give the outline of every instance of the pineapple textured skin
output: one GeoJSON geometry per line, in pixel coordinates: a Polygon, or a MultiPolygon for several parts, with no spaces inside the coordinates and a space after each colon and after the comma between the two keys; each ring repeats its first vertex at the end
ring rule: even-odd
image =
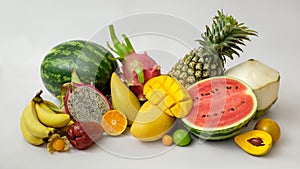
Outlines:
{"type": "Polygon", "coordinates": [[[176,64],[171,70],[168,74],[175,78],[186,88],[195,83],[198,81],[211,77],[224,75],[224,68],[222,62],[219,58],[218,56],[215,56],[204,54],[203,48],[197,48],[192,50],[176,63],[176,64]],[[212,58],[214,58],[213,62],[212,58]]]}
{"type": "Polygon", "coordinates": [[[168,73],[171,76],[177,79],[183,86],[187,88],[198,81],[211,77],[224,75],[225,68],[226,58],[233,59],[233,55],[240,56],[238,52],[243,52],[239,45],[243,46],[245,45],[244,41],[250,41],[249,35],[257,36],[257,32],[253,30],[249,29],[243,23],[239,23],[235,18],[229,15],[224,14],[223,11],[218,11],[216,16],[213,19],[211,28],[207,26],[205,32],[200,36],[203,38],[196,41],[199,42],[199,47],[192,50],[176,63],[168,73]]]}

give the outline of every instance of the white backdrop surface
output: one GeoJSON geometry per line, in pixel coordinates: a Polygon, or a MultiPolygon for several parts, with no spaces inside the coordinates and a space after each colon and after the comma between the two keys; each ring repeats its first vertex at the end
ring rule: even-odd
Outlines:
{"type": "MultiPolygon", "coordinates": [[[[300,152],[299,144],[300,140],[299,124],[300,118],[300,106],[299,102],[300,94],[298,85],[299,81],[299,32],[300,2],[296,0],[276,1],[267,0],[238,1],[232,0],[220,1],[188,0],[184,1],[176,0],[162,0],[143,1],[133,0],[123,1],[111,0],[75,1],[67,0],[61,1],[57,0],[47,1],[29,0],[25,1],[7,0],[1,0],[0,11],[0,80],[1,84],[0,93],[1,116],[0,121],[0,169],[35,168],[49,169],[72,168],[131,168],[173,168],[246,168],[257,169],[268,168],[273,169],[278,168],[299,168],[300,152]],[[279,99],[267,115],[278,122],[282,130],[281,139],[273,148],[268,155],[261,157],[255,157],[247,154],[237,147],[232,139],[219,142],[206,142],[201,144],[194,141],[189,147],[174,147],[162,154],[148,158],[137,159],[120,157],[95,146],[85,151],[77,151],[73,149],[67,153],[57,153],[50,155],[44,147],[34,147],[25,142],[20,132],[19,125],[20,113],[36,91],[40,89],[45,90],[39,75],[40,63],[45,55],[52,47],[61,42],[73,39],[91,39],[100,30],[107,25],[127,16],[145,13],[161,13],[178,17],[191,24],[202,32],[206,26],[211,24],[211,19],[218,9],[223,9],[225,13],[231,14],[251,28],[258,31],[260,37],[254,37],[251,42],[247,42],[241,57],[232,61],[228,60],[227,65],[229,67],[254,57],[279,71],[281,75],[281,81],[279,99]]],[[[152,148],[150,146],[136,151],[146,151],[159,148],[155,143],[152,148]]],[[[187,38],[188,43],[193,44],[195,39],[199,38],[200,34],[193,38],[187,38]]],[[[133,24],[133,29],[141,24],[153,21],[149,20],[133,24]]],[[[48,99],[55,100],[46,91],[43,96],[48,99]]],[[[162,23],[156,27],[167,27],[167,23],[162,23]]],[[[135,145],[129,144],[128,149],[135,149],[135,145]]],[[[159,61],[164,65],[164,58],[159,61]]],[[[169,62],[165,57],[165,63],[169,62]]],[[[139,48],[138,42],[135,47],[139,48]]]]}

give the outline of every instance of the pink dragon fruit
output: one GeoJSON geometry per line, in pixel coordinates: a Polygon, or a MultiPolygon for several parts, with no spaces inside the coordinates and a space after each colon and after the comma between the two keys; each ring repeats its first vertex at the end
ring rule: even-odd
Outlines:
{"type": "Polygon", "coordinates": [[[109,28],[110,33],[113,44],[115,49],[114,49],[107,43],[108,47],[114,52],[120,56],[117,59],[121,61],[122,66],[123,78],[127,85],[134,94],[142,101],[146,100],[146,99],[143,93],[143,89],[144,85],[148,80],[152,78],[160,75],[160,66],[145,52],[141,54],[136,53],[131,43],[126,35],[122,34],[122,36],[124,39],[125,43],[121,43],[116,36],[113,25],[110,25],[109,28]]]}
{"type": "Polygon", "coordinates": [[[106,112],[112,108],[112,107],[109,101],[94,85],[90,84],[84,84],[80,81],[78,75],[74,69],[72,72],[72,82],[64,84],[62,90],[64,108],[66,113],[71,115],[74,121],[83,122],[96,122],[101,123],[102,114],[106,112]]]}

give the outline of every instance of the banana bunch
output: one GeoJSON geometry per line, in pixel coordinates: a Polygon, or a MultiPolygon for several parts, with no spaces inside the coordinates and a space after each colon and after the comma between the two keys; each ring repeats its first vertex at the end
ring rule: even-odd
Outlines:
{"type": "Polygon", "coordinates": [[[43,100],[40,95],[41,95],[42,91],[39,91],[36,95],[27,105],[24,109],[21,116],[20,122],[20,126],[22,134],[26,141],[34,145],[39,145],[43,144],[45,139],[49,138],[52,134],[59,130],[66,131],[69,126],[73,123],[69,115],[62,112],[52,110],[57,108],[55,104],[49,101],[43,100]]]}

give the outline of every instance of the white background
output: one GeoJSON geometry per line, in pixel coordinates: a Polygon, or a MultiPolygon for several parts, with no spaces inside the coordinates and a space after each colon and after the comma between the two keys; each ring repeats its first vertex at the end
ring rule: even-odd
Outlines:
{"type": "MultiPolygon", "coordinates": [[[[59,0],[44,1],[34,0],[21,1],[11,0],[0,0],[0,80],[1,84],[0,93],[1,102],[0,135],[0,169],[6,169],[29,168],[33,169],[40,168],[104,168],[166,168],[255,168],[299,168],[300,152],[300,137],[299,126],[300,114],[299,100],[300,96],[299,87],[299,34],[300,2],[296,0],[277,1],[269,0],[236,1],[232,0],[215,1],[191,0],[167,0],[135,1],[131,0],[125,1],[108,0],[104,1],[98,0],[91,1],[59,0]],[[39,73],[40,63],[47,52],[55,45],[61,42],[72,39],[89,39],[100,29],[112,22],[125,16],[146,12],[159,12],[180,17],[203,31],[206,24],[210,25],[213,17],[218,9],[224,9],[225,13],[232,14],[240,21],[259,32],[259,37],[255,37],[244,49],[244,53],[233,61],[228,61],[227,66],[231,66],[251,58],[255,58],[278,70],[281,75],[281,83],[279,95],[279,99],[267,115],[278,122],[282,130],[282,135],[280,140],[266,156],[260,157],[251,156],[239,149],[231,139],[219,142],[207,142],[201,145],[196,142],[187,147],[175,147],[162,155],[145,159],[129,159],[116,156],[96,147],[83,151],[73,150],[67,153],[57,153],[50,155],[44,147],[34,147],[25,142],[21,135],[19,127],[19,118],[24,107],[38,89],[44,89],[39,73]]],[[[50,99],[54,99],[45,92],[44,97],[50,99]]],[[[195,37],[192,41],[200,37],[195,37]]]]}

